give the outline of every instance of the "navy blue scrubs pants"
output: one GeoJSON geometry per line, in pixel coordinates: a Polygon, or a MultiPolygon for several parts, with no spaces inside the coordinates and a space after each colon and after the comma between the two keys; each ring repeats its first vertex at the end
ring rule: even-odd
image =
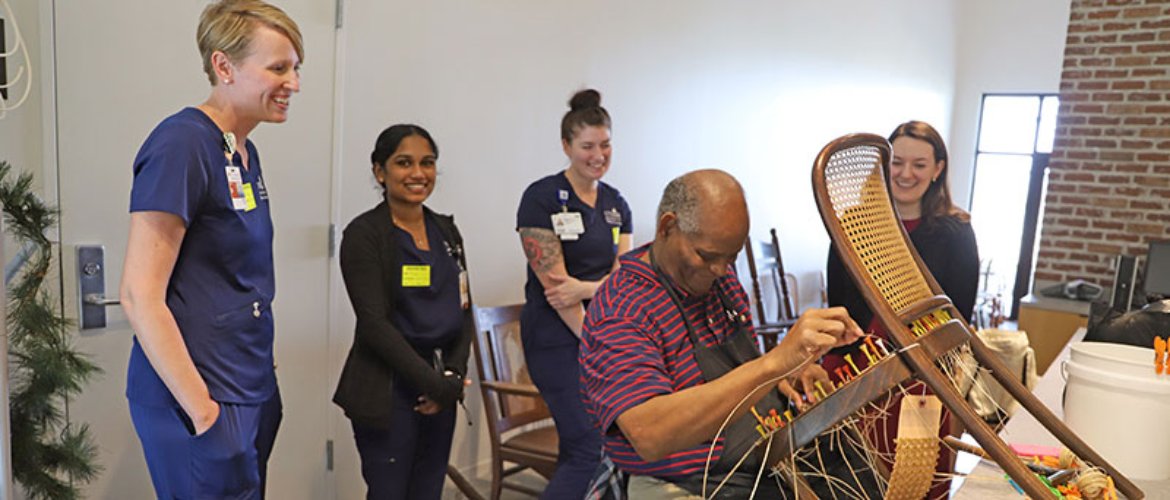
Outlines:
{"type": "Polygon", "coordinates": [[[414,411],[418,395],[411,389],[395,384],[389,426],[369,426],[352,420],[355,441],[361,460],[362,475],[368,487],[367,500],[437,500],[441,498],[456,421],[456,411],[454,405],[434,415],[425,415],[414,411]]]}
{"type": "Polygon", "coordinates": [[[582,398],[578,359],[578,344],[574,343],[533,349],[526,347],[525,356],[531,377],[547,404],[554,419],[559,440],[558,462],[556,471],[540,498],[554,500],[583,498],[600,462],[602,446],[601,436],[587,411],[582,398]]]}
{"type": "Polygon", "coordinates": [[[210,428],[198,437],[193,434],[193,426],[183,410],[176,406],[145,406],[133,402],[129,404],[132,420],[141,443],[157,497],[161,499],[264,499],[267,463],[282,416],[282,403],[278,391],[268,401],[259,405],[220,403],[220,415],[210,428]]]}

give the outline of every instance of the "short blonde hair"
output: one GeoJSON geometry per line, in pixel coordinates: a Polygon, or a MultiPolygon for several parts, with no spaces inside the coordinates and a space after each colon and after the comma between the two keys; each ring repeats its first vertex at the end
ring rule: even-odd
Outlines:
{"type": "Polygon", "coordinates": [[[260,0],[219,0],[207,6],[202,13],[197,30],[196,39],[203,63],[203,69],[212,85],[217,83],[211,60],[212,54],[217,51],[223,52],[230,60],[237,61],[247,56],[251,40],[257,25],[263,25],[282,33],[292,44],[299,58],[303,63],[304,57],[302,36],[298,26],[282,9],[260,0]]]}

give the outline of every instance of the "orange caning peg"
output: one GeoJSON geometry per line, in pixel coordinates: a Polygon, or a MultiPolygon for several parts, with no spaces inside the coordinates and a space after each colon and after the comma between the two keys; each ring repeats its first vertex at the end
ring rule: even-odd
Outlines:
{"type": "Polygon", "coordinates": [[[1154,337],[1155,362],[1155,366],[1157,374],[1163,374],[1165,367],[1165,358],[1167,347],[1167,342],[1159,336],[1154,337]]]}

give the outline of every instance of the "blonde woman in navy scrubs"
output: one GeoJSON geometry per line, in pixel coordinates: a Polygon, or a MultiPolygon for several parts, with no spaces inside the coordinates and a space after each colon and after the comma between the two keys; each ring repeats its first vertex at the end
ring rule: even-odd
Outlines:
{"type": "Polygon", "coordinates": [[[345,285],[356,316],[355,337],[333,399],[351,420],[369,499],[438,500],[441,495],[456,418],[455,403],[462,397],[471,340],[474,330],[462,240],[451,216],[435,213],[423,204],[435,188],[438,148],[428,132],[418,125],[392,125],[379,135],[371,159],[374,177],[383,190],[384,200],[352,221],[345,230],[340,250],[340,264],[345,285]]]}
{"type": "Polygon", "coordinates": [[[129,237],[122,280],[121,303],[135,332],[126,381],[130,410],[158,498],[263,498],[266,465],[281,417],[281,405],[273,361],[273,318],[270,306],[275,294],[269,195],[263,179],[258,151],[247,135],[261,122],[280,123],[287,119],[291,95],[299,91],[299,68],[304,55],[299,27],[280,9],[258,0],[224,0],[205,7],[198,26],[197,41],[212,92],[204,103],[178,111],[158,125],[143,144],[134,162],[129,237]]]}
{"type": "Polygon", "coordinates": [[[524,191],[518,211],[517,227],[528,262],[526,300],[521,319],[521,334],[527,365],[532,378],[551,410],[559,437],[558,467],[541,498],[554,499],[582,498],[600,460],[602,440],[582,402],[579,385],[578,346],[587,303],[604,280],[618,265],[617,256],[631,249],[632,218],[628,205],[617,189],[600,181],[611,165],[610,115],[600,104],[601,94],[588,88],[576,93],[569,102],[570,108],[561,121],[562,146],[570,165],[564,170],[534,182],[524,191]]]}

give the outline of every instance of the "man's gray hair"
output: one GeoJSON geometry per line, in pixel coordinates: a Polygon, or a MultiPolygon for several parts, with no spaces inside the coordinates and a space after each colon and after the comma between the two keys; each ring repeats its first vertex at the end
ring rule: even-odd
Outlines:
{"type": "Polygon", "coordinates": [[[659,221],[663,215],[669,212],[676,214],[678,229],[685,234],[693,235],[699,232],[698,209],[699,201],[692,182],[685,178],[687,176],[681,176],[674,179],[666,186],[657,211],[657,217],[659,221]]]}

